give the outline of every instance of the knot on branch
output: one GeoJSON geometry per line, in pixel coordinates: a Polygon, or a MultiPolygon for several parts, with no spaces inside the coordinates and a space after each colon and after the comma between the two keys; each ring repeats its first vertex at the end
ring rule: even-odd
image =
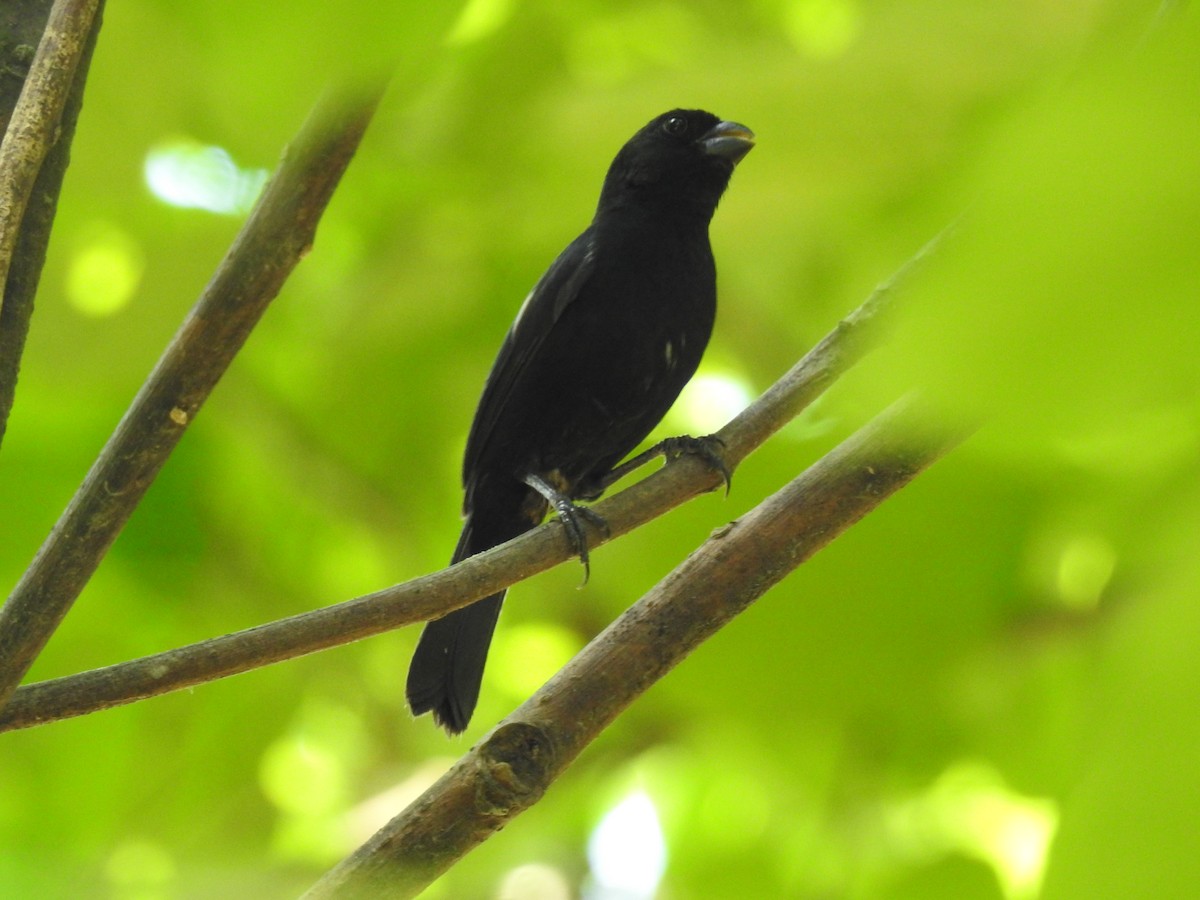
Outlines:
{"type": "Polygon", "coordinates": [[[535,803],[544,792],[556,756],[549,735],[542,729],[533,725],[518,722],[501,726],[480,746],[477,757],[476,808],[482,814],[496,816],[509,816],[535,803]]]}

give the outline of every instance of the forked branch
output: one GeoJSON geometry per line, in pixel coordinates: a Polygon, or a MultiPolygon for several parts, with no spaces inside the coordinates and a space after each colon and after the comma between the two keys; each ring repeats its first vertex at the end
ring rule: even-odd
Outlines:
{"type": "Polygon", "coordinates": [[[361,139],[384,87],[381,83],[366,91],[327,96],[315,109],[290,147],[217,272],[179,329],[0,613],[0,705],[4,704],[73,603],[208,396],[293,268],[310,248],[321,215],[361,139]]]}

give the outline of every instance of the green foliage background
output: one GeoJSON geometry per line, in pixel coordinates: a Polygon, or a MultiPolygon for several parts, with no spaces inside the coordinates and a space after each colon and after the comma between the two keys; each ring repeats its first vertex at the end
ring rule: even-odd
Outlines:
{"type": "Polygon", "coordinates": [[[463,861],[429,897],[531,896],[513,885],[517,866],[552,866],[577,895],[587,883],[586,837],[606,811],[634,788],[654,799],[669,849],[660,897],[1063,898],[1192,897],[1200,878],[1198,517],[1200,201],[1200,33],[1194,11],[1178,13],[1147,39],[1155,3],[816,0],[374,4],[125,1],[108,5],[0,468],[0,576],[14,584],[239,227],[239,218],[167,205],[148,191],[142,169],[149,151],[182,138],[225,148],[241,167],[269,169],[331,75],[397,66],[392,87],[320,230],[314,247],[200,416],[30,677],[45,678],[124,660],[351,597],[444,566],[457,535],[458,462],[475,400],[498,342],[531,283],[589,217],[604,169],[621,142],[653,115],[677,105],[706,107],[759,133],[713,224],[723,304],[706,368],[762,390],[944,224],[963,213],[956,236],[908,293],[891,342],[738,471],[731,497],[708,496],[597,553],[589,586],[570,565],[514,589],[502,620],[479,710],[465,741],[451,741],[405,712],[401,687],[415,628],[176,695],[0,738],[0,895],[15,897],[293,897],[368,834],[709,533],[761,500],[914,383],[954,410],[986,413],[984,431],[797,572],[651,691],[590,750],[536,808],[463,861]],[[89,311],[123,277],[131,289],[89,311]]]}

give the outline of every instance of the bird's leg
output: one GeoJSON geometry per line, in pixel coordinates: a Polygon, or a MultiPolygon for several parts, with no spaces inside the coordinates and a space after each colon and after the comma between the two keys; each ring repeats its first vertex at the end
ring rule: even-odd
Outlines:
{"type": "Polygon", "coordinates": [[[715,435],[696,437],[681,435],[664,439],[646,450],[598,477],[587,482],[579,492],[580,496],[591,499],[598,497],[610,486],[656,457],[661,456],[668,462],[685,455],[696,456],[721,475],[727,496],[730,490],[732,474],[724,460],[724,442],[715,435]]]}
{"type": "Polygon", "coordinates": [[[607,534],[609,529],[604,518],[587,507],[578,506],[565,494],[538,475],[530,473],[524,477],[524,483],[539,493],[554,509],[563,526],[574,554],[578,556],[584,568],[584,576],[583,583],[586,584],[590,575],[590,559],[586,532],[582,520],[587,520],[607,534]]]}

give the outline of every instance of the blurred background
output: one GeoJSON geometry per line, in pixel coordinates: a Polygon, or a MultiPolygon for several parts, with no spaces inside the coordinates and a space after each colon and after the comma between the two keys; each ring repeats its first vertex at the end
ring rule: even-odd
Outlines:
{"type": "Polygon", "coordinates": [[[984,413],[984,430],[787,579],[636,703],[531,810],[464,860],[426,894],[446,898],[1190,898],[1199,884],[1200,510],[1200,306],[1200,30],[1192,10],[1164,18],[1156,2],[889,0],[325,2],[297,0],[284,13],[231,0],[124,0],[106,11],[0,467],[0,581],[14,585],[229,244],[267,173],[330,77],[395,69],[391,88],[304,261],[236,360],[30,676],[34,681],[125,660],[347,599],[443,567],[458,535],[459,461],[478,392],[503,334],[527,291],[560,249],[588,223],[607,163],[638,126],[672,106],[703,107],[755,129],[760,144],[739,168],[711,228],[720,277],[720,319],[701,374],[660,432],[712,431],[781,374],[947,222],[962,217],[956,235],[905,292],[891,341],[738,470],[730,497],[706,496],[596,553],[588,586],[570,564],[514,588],[504,609],[473,727],[458,741],[407,714],[402,686],[416,627],[166,697],[0,737],[0,894],[12,898],[293,897],[385,821],[717,527],[750,509],[914,384],[954,412],[984,413]]]}

